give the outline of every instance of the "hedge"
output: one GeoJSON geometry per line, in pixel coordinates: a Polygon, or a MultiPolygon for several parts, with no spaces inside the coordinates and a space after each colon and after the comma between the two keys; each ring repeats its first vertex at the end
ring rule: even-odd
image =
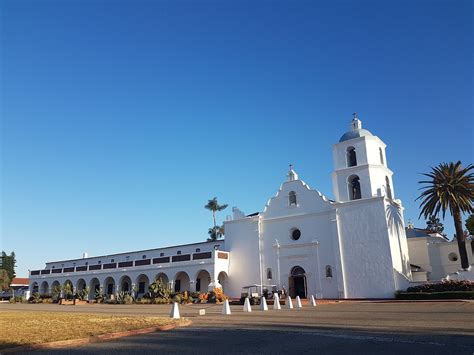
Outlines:
{"type": "Polygon", "coordinates": [[[395,295],[396,299],[405,300],[424,300],[447,299],[470,299],[468,300],[474,299],[474,291],[447,291],[443,292],[430,292],[432,293],[424,292],[397,292],[395,295]]]}

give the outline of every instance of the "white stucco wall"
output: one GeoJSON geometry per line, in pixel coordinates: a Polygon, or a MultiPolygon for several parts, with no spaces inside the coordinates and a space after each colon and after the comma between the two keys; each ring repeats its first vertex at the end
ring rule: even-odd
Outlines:
{"type": "MultiPolygon", "coordinates": [[[[458,271],[461,267],[458,246],[456,241],[447,241],[434,237],[415,237],[413,238],[408,238],[408,245],[410,261],[411,263],[421,267],[425,271],[428,273],[428,280],[433,281],[438,281],[445,278],[449,274],[458,271]],[[452,253],[457,256],[458,260],[454,261],[450,260],[448,256],[452,253]]],[[[474,265],[474,258],[470,241],[466,241],[466,247],[469,263],[474,265]]]]}
{"type": "Polygon", "coordinates": [[[341,253],[342,257],[345,291],[345,298],[393,298],[396,287],[394,279],[394,270],[387,225],[384,197],[365,199],[338,204],[337,209],[338,224],[342,248],[341,253]]]}
{"type": "Polygon", "coordinates": [[[231,251],[229,263],[229,285],[226,292],[231,297],[240,297],[241,287],[252,284],[260,284],[259,257],[258,236],[259,222],[259,216],[253,217],[246,217],[236,220],[224,222],[226,234],[226,248],[231,251]]]}

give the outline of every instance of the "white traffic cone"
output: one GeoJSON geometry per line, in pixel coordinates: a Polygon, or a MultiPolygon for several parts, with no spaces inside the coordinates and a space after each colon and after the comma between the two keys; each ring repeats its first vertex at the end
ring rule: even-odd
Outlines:
{"type": "Polygon", "coordinates": [[[293,304],[290,296],[288,296],[287,301],[287,305],[288,309],[293,309],[293,304]]]}
{"type": "Polygon", "coordinates": [[[223,315],[231,315],[230,304],[229,306],[229,301],[226,299],[224,302],[222,312],[223,315]]]}
{"type": "Polygon", "coordinates": [[[296,303],[295,308],[302,308],[302,305],[301,300],[299,296],[297,296],[296,299],[296,303]]]}
{"type": "Polygon", "coordinates": [[[176,319],[180,319],[180,314],[179,310],[178,303],[174,302],[172,308],[170,316],[170,318],[176,319]]]}
{"type": "Polygon", "coordinates": [[[264,311],[268,311],[268,308],[267,303],[265,297],[262,297],[261,299],[260,306],[260,310],[264,311]]]}
{"type": "Polygon", "coordinates": [[[278,293],[275,293],[274,296],[274,300],[273,309],[276,310],[281,310],[281,307],[279,299],[278,293]]]}
{"type": "Polygon", "coordinates": [[[243,308],[243,312],[250,312],[252,311],[250,303],[248,296],[247,298],[245,298],[244,306],[243,308]]]}
{"type": "Polygon", "coordinates": [[[317,304],[316,305],[316,301],[313,294],[312,296],[311,294],[311,297],[310,302],[311,306],[316,306],[317,304]]]}

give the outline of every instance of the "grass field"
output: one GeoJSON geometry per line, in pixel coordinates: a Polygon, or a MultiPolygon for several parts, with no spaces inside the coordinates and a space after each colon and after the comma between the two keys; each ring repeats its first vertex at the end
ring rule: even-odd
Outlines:
{"type": "Polygon", "coordinates": [[[145,316],[113,316],[93,314],[87,314],[52,312],[26,312],[17,311],[13,312],[0,312],[0,349],[24,345],[29,345],[47,342],[76,339],[99,335],[109,333],[153,327],[179,323],[180,322],[169,318],[145,316]]]}

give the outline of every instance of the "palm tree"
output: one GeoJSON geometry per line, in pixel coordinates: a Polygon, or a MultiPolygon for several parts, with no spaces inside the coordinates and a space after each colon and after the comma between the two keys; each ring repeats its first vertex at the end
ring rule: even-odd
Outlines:
{"type": "Polygon", "coordinates": [[[216,221],[216,212],[224,210],[228,206],[227,204],[219,205],[216,197],[212,198],[214,199],[208,200],[208,203],[203,207],[213,212],[214,229],[216,229],[217,226],[216,221]]]}
{"type": "Polygon", "coordinates": [[[209,228],[209,231],[208,229],[209,238],[207,238],[207,241],[212,242],[212,241],[216,241],[217,239],[222,237],[224,234],[224,226],[215,226],[217,227],[209,228]]]}
{"type": "Polygon", "coordinates": [[[450,213],[453,216],[462,269],[469,268],[462,223],[462,213],[470,213],[474,212],[474,173],[469,171],[474,170],[474,165],[470,164],[466,167],[462,167],[460,160],[456,163],[441,163],[429,173],[423,174],[430,179],[418,182],[426,185],[419,189],[424,190],[416,200],[421,200],[420,207],[422,208],[419,216],[427,217],[432,215],[437,216],[442,210],[443,220],[448,209],[450,213]]]}

